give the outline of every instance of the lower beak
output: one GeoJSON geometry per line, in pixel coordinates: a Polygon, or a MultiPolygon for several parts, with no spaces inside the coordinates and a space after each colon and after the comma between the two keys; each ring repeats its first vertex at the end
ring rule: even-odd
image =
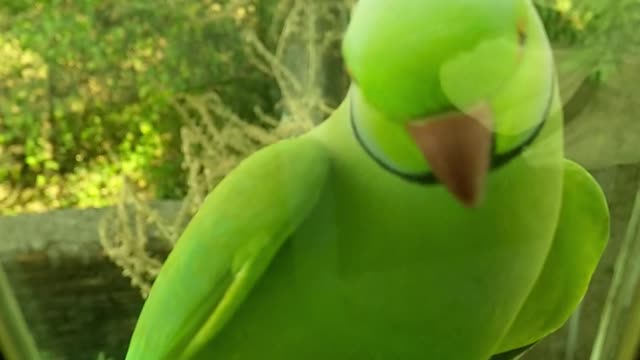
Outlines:
{"type": "Polygon", "coordinates": [[[470,207],[476,207],[483,199],[485,179],[490,165],[491,137],[491,132],[493,121],[490,109],[487,105],[482,104],[465,113],[459,112],[453,112],[416,120],[407,124],[407,130],[418,146],[436,177],[463,205],[470,207]]]}

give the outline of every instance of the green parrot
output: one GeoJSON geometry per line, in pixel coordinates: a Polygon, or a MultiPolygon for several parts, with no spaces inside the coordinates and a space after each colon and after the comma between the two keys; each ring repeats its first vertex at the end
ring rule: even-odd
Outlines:
{"type": "Polygon", "coordinates": [[[530,0],[479,1],[475,0],[359,0],[342,43],[345,62],[353,81],[345,100],[325,122],[303,135],[268,146],[246,159],[210,193],[168,257],[141,312],[128,349],[127,360],[390,359],[485,360],[515,358],[564,323],[582,299],[608,239],[609,217],[605,197],[594,179],[578,165],[563,158],[562,117],[552,55],[544,27],[530,0]]]}

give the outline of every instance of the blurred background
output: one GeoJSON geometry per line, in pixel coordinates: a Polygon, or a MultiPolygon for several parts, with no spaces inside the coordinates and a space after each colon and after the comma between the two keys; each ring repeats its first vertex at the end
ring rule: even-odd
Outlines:
{"type": "MultiPolygon", "coordinates": [[[[8,359],[122,359],[138,313],[154,277],[180,233],[205,196],[238,162],[262,146],[304,132],[320,122],[341,102],[349,83],[341,62],[340,41],[355,0],[174,0],[152,1],[109,0],[0,0],[0,266],[0,347],[8,359]]],[[[524,359],[600,360],[605,359],[636,360],[640,333],[640,196],[640,99],[636,93],[640,78],[640,0],[541,0],[536,3],[554,47],[565,111],[567,156],[589,169],[605,190],[613,214],[612,239],[582,307],[564,328],[537,346],[524,359]]]]}

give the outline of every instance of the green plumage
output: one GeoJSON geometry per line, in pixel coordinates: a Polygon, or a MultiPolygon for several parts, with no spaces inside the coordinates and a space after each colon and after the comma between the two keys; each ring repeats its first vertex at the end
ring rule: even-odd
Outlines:
{"type": "MultiPolygon", "coordinates": [[[[517,104],[539,119],[505,144],[506,152],[532,136],[534,140],[503,165],[492,169],[486,178],[484,201],[474,209],[461,205],[441,184],[410,181],[382,165],[368,145],[378,149],[391,167],[408,142],[387,142],[394,136],[377,133],[373,118],[384,118],[384,104],[378,104],[375,87],[352,87],[350,94],[329,119],[308,134],[269,146],[245,160],[209,195],[170,255],[154,285],[138,321],[126,360],[222,359],[226,360],[283,359],[395,359],[486,360],[495,354],[530,345],[561,326],[583,296],[608,237],[608,212],[603,194],[591,177],[579,166],[562,159],[562,120],[559,98],[543,80],[533,95],[517,104]],[[354,108],[367,115],[359,120],[367,124],[369,144],[354,133],[354,108]],[[366,101],[356,96],[361,89],[366,101]]],[[[490,99],[497,122],[519,121],[511,110],[501,110],[501,96],[490,99]]],[[[553,69],[542,60],[523,62],[523,71],[550,77],[553,69]]],[[[357,12],[387,1],[362,0],[353,21],[363,23],[357,12]]],[[[528,18],[532,36],[542,31],[536,16],[528,18]]],[[[394,0],[399,4],[418,6],[419,1],[394,0]]],[[[538,46],[546,50],[546,37],[538,36],[538,46]]],[[[495,142],[505,141],[505,134],[493,133],[495,142]]],[[[399,69],[397,81],[412,77],[399,69]]],[[[513,1],[516,10],[525,2],[513,1]]]]}

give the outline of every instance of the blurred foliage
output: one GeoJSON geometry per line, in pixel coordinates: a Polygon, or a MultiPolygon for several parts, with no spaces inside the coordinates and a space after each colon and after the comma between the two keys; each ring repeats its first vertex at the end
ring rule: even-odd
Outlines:
{"type": "MultiPolygon", "coordinates": [[[[252,123],[257,110],[276,118],[298,113],[301,107],[312,109],[317,120],[339,101],[346,84],[339,58],[339,39],[342,28],[334,23],[306,17],[288,17],[289,10],[301,2],[290,0],[193,0],[160,2],[120,0],[17,0],[0,3],[0,213],[43,210],[62,207],[102,206],[116,202],[122,186],[118,175],[126,175],[146,198],[182,198],[188,191],[180,133],[184,122],[175,103],[186,95],[203,95],[214,92],[231,112],[252,123]],[[315,32],[316,41],[328,44],[324,72],[312,73],[307,71],[315,56],[304,49],[306,42],[296,43],[295,37],[316,26],[336,28],[334,32],[315,32]],[[330,95],[320,103],[311,103],[320,97],[310,93],[317,83],[323,83],[320,90],[330,95]],[[283,83],[282,79],[293,78],[305,74],[307,81],[283,83]],[[269,56],[282,60],[287,67],[274,66],[269,56]],[[299,31],[289,31],[295,22],[299,31]],[[290,37],[285,47],[282,37],[290,37]],[[291,98],[305,100],[292,103],[291,98]]],[[[567,0],[540,0],[540,9],[553,41],[573,46],[597,43],[595,38],[611,25],[611,12],[600,6],[576,6],[567,0]]],[[[353,0],[332,0],[326,11],[346,25],[341,9],[348,8],[353,0]]]]}
{"type": "Polygon", "coordinates": [[[230,108],[244,115],[251,114],[255,105],[271,111],[279,92],[272,81],[250,63],[245,53],[243,30],[260,28],[271,22],[269,1],[262,1],[259,6],[246,1],[194,1],[161,3],[119,0],[49,1],[26,0],[0,4],[0,171],[0,199],[3,212],[74,206],[100,206],[110,202],[120,189],[116,175],[126,174],[151,195],[162,198],[183,196],[185,185],[180,167],[181,159],[178,115],[170,103],[176,94],[215,90],[230,108]]]}

